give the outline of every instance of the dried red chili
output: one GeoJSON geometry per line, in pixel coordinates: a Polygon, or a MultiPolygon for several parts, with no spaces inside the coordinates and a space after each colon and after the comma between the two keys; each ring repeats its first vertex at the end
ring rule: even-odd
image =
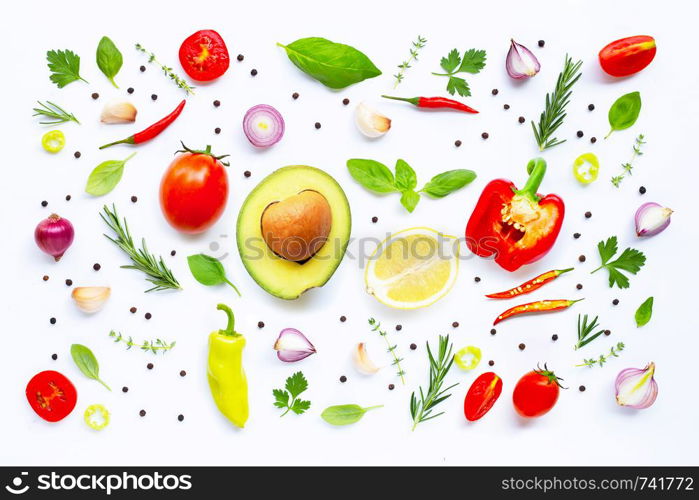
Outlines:
{"type": "Polygon", "coordinates": [[[571,300],[558,299],[554,300],[543,300],[519,305],[505,311],[497,317],[493,323],[494,325],[510,317],[526,313],[549,312],[566,309],[575,303],[585,299],[571,300]]]}
{"type": "Polygon", "coordinates": [[[103,149],[118,144],[140,144],[149,141],[157,136],[176,120],[181,113],[186,103],[186,100],[182,100],[182,102],[169,114],[157,122],[140,132],[121,140],[116,141],[102,146],[98,149],[103,149]]]}
{"type": "Polygon", "coordinates": [[[487,298],[502,299],[507,299],[532,292],[540,288],[547,283],[554,280],[562,274],[572,271],[575,268],[568,268],[561,270],[552,270],[537,276],[534,278],[525,282],[518,286],[505,291],[495,293],[486,295],[487,298]]]}
{"type": "Polygon", "coordinates": [[[421,97],[405,98],[383,95],[382,96],[383,98],[408,102],[419,108],[436,109],[452,109],[469,113],[479,113],[478,111],[458,101],[443,97],[421,97]]]}

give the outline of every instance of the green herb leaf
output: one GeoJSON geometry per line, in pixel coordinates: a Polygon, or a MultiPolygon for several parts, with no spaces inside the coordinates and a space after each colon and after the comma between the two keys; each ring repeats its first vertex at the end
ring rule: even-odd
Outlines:
{"type": "Polygon", "coordinates": [[[600,241],[598,244],[598,249],[603,265],[607,264],[608,261],[617,253],[618,249],[617,236],[612,236],[604,242],[600,241]]]}
{"type": "Polygon", "coordinates": [[[477,74],[485,67],[486,57],[486,50],[469,49],[471,50],[466,51],[463,57],[459,68],[459,72],[467,72],[473,74],[477,74]]]}
{"type": "Polygon", "coordinates": [[[424,192],[430,196],[436,198],[442,198],[457,190],[462,188],[467,184],[473,181],[476,177],[476,173],[470,170],[464,169],[459,169],[444,172],[435,176],[422,188],[421,192],[424,192]]]}
{"type": "Polygon", "coordinates": [[[119,88],[114,79],[114,78],[121,68],[123,63],[123,58],[121,53],[109,37],[103,36],[98,45],[96,56],[97,65],[103,73],[116,88],[119,88]]]}
{"type": "Polygon", "coordinates": [[[395,168],[395,185],[400,191],[413,190],[417,184],[417,177],[415,172],[409,164],[402,159],[398,159],[395,168]]]}
{"type": "Polygon", "coordinates": [[[455,48],[450,51],[446,57],[442,57],[440,61],[440,65],[447,73],[451,73],[455,71],[461,62],[461,58],[458,49],[455,48]]]}
{"type": "Polygon", "coordinates": [[[416,192],[411,189],[403,192],[401,196],[400,202],[408,212],[412,213],[420,200],[420,195],[416,192]]]}
{"type": "Polygon", "coordinates": [[[112,191],[120,181],[122,177],[125,164],[137,153],[133,153],[124,160],[111,160],[103,162],[93,169],[89,176],[85,190],[89,194],[96,196],[102,196],[112,191]]]}
{"type": "Polygon", "coordinates": [[[52,72],[49,79],[61,89],[70,83],[77,80],[81,80],[88,84],[79,74],[80,66],[80,56],[69,50],[51,50],[47,52],[48,69],[52,72]]]}
{"type": "Polygon", "coordinates": [[[301,38],[288,45],[277,43],[280,47],[284,48],[290,61],[304,72],[328,87],[335,89],[340,89],[367,79],[381,75],[382,73],[365,54],[350,46],[333,42],[324,38],[317,37],[301,38]]]}
{"type": "Polygon", "coordinates": [[[355,404],[347,404],[343,405],[337,405],[326,408],[321,414],[321,418],[331,425],[340,426],[349,425],[357,422],[362,419],[362,418],[367,411],[378,408],[383,407],[383,405],[379,405],[365,408],[355,404]]]}
{"type": "Polygon", "coordinates": [[[609,285],[611,289],[615,284],[621,289],[630,287],[629,280],[627,276],[620,271],[625,271],[635,275],[644,266],[646,258],[644,254],[636,249],[626,248],[616,260],[610,261],[617,251],[617,239],[615,235],[604,242],[598,242],[598,250],[603,264],[592,272],[593,273],[603,268],[607,269],[609,273],[609,285]]]}
{"type": "Polygon", "coordinates": [[[647,324],[650,320],[652,315],[653,309],[653,297],[651,296],[642,303],[637,310],[635,314],[635,319],[637,327],[641,327],[647,324]]]}
{"type": "Polygon", "coordinates": [[[347,166],[351,176],[365,188],[378,193],[389,193],[398,191],[393,174],[385,165],[376,161],[368,159],[351,159],[347,161],[347,166]]]}
{"type": "Polygon", "coordinates": [[[223,266],[219,260],[213,257],[201,253],[188,256],[187,259],[190,270],[195,279],[200,283],[206,286],[213,286],[227,283],[237,292],[239,296],[241,295],[236,286],[228,280],[223,266]]]}
{"type": "Polygon", "coordinates": [[[451,76],[448,81],[447,86],[447,91],[450,95],[454,95],[456,93],[463,97],[467,97],[471,95],[470,89],[467,83],[464,79],[457,77],[451,76]]]}
{"type": "Polygon", "coordinates": [[[282,409],[286,408],[286,410],[281,416],[285,415],[290,411],[300,415],[309,409],[312,406],[310,401],[298,399],[298,396],[308,388],[308,382],[301,371],[295,373],[286,379],[285,390],[279,389],[273,389],[273,396],[275,397],[274,406],[282,409]]]}
{"type": "Polygon", "coordinates": [[[604,138],[609,137],[614,130],[623,130],[632,126],[636,121],[640,112],[642,104],[640,94],[638,91],[626,94],[617,99],[611,107],[608,113],[608,118],[611,128],[610,133],[604,138]]]}
{"type": "Polygon", "coordinates": [[[108,385],[99,378],[99,365],[97,359],[89,348],[80,344],[72,344],[70,350],[72,358],[76,365],[85,376],[99,382],[106,388],[111,391],[108,385]]]}

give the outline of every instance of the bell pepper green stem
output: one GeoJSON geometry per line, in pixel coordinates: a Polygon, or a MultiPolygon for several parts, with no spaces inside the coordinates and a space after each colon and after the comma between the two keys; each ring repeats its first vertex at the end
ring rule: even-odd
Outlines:
{"type": "Polygon", "coordinates": [[[396,97],[394,96],[382,95],[381,97],[383,98],[407,102],[417,106],[419,105],[419,97],[407,98],[396,97]]]}
{"type": "Polygon", "coordinates": [[[240,334],[236,333],[234,329],[235,325],[235,318],[233,312],[230,307],[224,304],[217,304],[217,310],[221,310],[225,312],[228,318],[228,322],[226,328],[218,330],[218,333],[222,335],[233,336],[239,336],[240,334]]]}
{"type": "Polygon", "coordinates": [[[516,191],[516,194],[525,196],[538,201],[537,192],[542,182],[546,172],[547,167],[546,162],[543,158],[535,158],[530,160],[527,166],[527,171],[530,175],[526,183],[522,189],[516,191]]]}

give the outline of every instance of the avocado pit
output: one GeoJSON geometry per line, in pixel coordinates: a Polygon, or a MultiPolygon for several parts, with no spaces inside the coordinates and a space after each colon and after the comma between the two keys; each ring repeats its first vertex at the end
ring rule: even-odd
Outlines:
{"type": "Polygon", "coordinates": [[[269,204],[263,212],[260,220],[262,235],[267,246],[280,257],[293,262],[303,262],[314,256],[323,246],[326,242],[332,226],[332,213],[331,208],[326,198],[316,191],[306,190],[282,200],[269,204]]]}

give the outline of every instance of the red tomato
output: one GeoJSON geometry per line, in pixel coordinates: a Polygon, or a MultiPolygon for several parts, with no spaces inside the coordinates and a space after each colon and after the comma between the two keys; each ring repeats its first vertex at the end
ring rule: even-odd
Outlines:
{"type": "Polygon", "coordinates": [[[33,410],[42,418],[50,422],[56,422],[61,420],[71,413],[75,406],[77,401],[77,393],[73,384],[63,375],[59,372],[48,370],[36,374],[28,383],[26,389],[26,395],[29,403],[33,410]]]}
{"type": "Polygon", "coordinates": [[[526,374],[520,379],[515,387],[513,394],[513,400],[516,411],[523,417],[539,417],[551,410],[557,401],[559,395],[560,379],[544,365],[544,370],[537,369],[526,374]]]}
{"type": "Polygon", "coordinates": [[[160,202],[163,213],[170,225],[179,231],[190,234],[194,234],[203,232],[216,222],[222,214],[226,205],[228,194],[228,185],[227,174],[220,158],[212,155],[209,147],[204,151],[196,151],[187,149],[185,153],[176,157],[165,172],[160,185],[160,202]]]}
{"type": "Polygon", "coordinates": [[[229,67],[230,61],[228,50],[225,43],[219,34],[213,30],[200,30],[185,39],[179,50],[179,59],[182,66],[185,71],[193,80],[200,81],[210,81],[219,77],[225,73],[229,67]]]}
{"type": "Polygon", "coordinates": [[[481,418],[490,410],[501,394],[502,388],[502,381],[499,376],[492,372],[487,372],[480,375],[469,388],[464,401],[464,414],[467,420],[471,421],[475,421],[481,418]]]}
{"type": "Polygon", "coordinates": [[[656,44],[654,38],[647,36],[633,36],[612,42],[603,48],[599,53],[599,59],[602,69],[611,76],[620,77],[628,76],[640,71],[650,64],[654,58],[656,53],[656,44]]]}

